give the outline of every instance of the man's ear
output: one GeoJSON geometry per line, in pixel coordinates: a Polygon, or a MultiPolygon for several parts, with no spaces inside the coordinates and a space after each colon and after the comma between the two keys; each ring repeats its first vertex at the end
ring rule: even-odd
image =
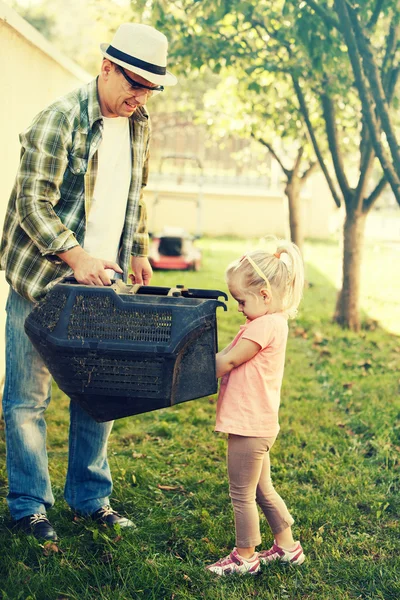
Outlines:
{"type": "Polygon", "coordinates": [[[113,68],[111,61],[105,58],[104,58],[102,62],[101,69],[101,74],[104,79],[108,79],[108,77],[111,72],[113,68]]]}
{"type": "Polygon", "coordinates": [[[267,303],[271,302],[272,298],[272,296],[271,291],[267,288],[262,288],[260,291],[260,293],[264,302],[267,303]]]}

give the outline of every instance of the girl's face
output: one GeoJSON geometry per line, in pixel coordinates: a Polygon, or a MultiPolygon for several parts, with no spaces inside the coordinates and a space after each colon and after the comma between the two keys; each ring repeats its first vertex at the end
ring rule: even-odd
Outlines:
{"type": "Polygon", "coordinates": [[[269,311],[269,303],[270,295],[268,291],[263,289],[251,293],[243,291],[243,287],[239,285],[236,281],[229,281],[228,284],[229,291],[231,295],[238,303],[238,311],[244,314],[248,320],[253,320],[268,313],[269,311]]]}

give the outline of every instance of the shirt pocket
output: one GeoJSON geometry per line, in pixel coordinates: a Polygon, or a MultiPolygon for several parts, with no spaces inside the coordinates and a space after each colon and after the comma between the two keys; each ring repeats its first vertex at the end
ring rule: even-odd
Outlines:
{"type": "Polygon", "coordinates": [[[76,176],[83,176],[86,174],[88,167],[88,159],[77,154],[70,154],[68,160],[68,167],[72,174],[76,176]]]}

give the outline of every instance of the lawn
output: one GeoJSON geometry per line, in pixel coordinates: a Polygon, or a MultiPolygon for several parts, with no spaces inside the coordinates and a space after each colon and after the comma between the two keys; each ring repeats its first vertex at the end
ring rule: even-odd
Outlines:
{"type": "MultiPolygon", "coordinates": [[[[392,266],[396,249],[368,247],[365,255],[363,293],[364,329],[359,335],[342,330],[331,322],[336,293],[334,283],[340,270],[339,251],[334,244],[309,243],[306,249],[308,287],[297,320],[291,322],[281,409],[281,433],[271,455],[274,482],[295,517],[294,533],[301,538],[308,561],[298,569],[276,564],[264,568],[259,577],[217,579],[204,571],[204,566],[229,552],[234,543],[233,518],[225,469],[226,436],[214,433],[215,397],[205,398],[168,409],[116,421],[110,443],[110,461],[114,478],[113,506],[135,519],[137,528],[127,531],[109,531],[75,519],[62,498],[67,456],[68,400],[56,390],[48,413],[49,453],[56,503],[49,515],[61,538],[58,547],[41,545],[34,539],[10,535],[7,506],[3,427],[0,432],[0,477],[1,491],[0,518],[0,597],[25,600],[88,599],[200,600],[283,599],[342,600],[353,599],[400,599],[399,453],[400,447],[399,357],[400,350],[398,305],[393,304],[400,291],[392,266]]],[[[188,286],[225,289],[223,274],[225,265],[248,249],[250,241],[203,240],[204,266],[200,273],[157,273],[152,281],[156,285],[184,283],[188,286]]],[[[218,331],[221,348],[231,340],[243,319],[230,299],[228,313],[218,309],[218,331]]],[[[262,520],[263,547],[271,546],[272,536],[262,520]]]]}

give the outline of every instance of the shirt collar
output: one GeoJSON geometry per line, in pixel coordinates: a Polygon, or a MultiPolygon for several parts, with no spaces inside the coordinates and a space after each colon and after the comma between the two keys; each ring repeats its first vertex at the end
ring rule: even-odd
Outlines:
{"type": "Polygon", "coordinates": [[[97,89],[97,78],[93,80],[88,84],[88,112],[89,124],[91,128],[94,123],[102,118],[97,89]]]}

